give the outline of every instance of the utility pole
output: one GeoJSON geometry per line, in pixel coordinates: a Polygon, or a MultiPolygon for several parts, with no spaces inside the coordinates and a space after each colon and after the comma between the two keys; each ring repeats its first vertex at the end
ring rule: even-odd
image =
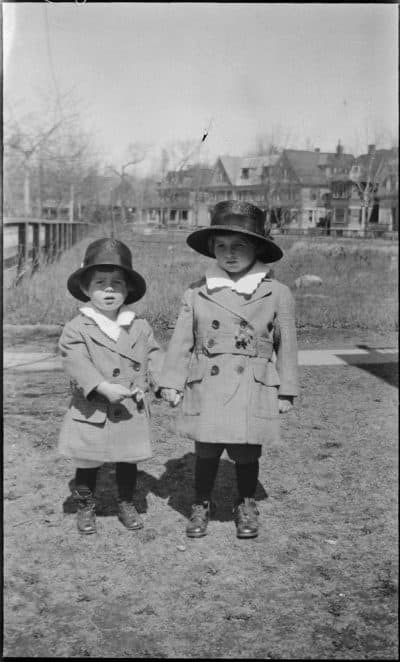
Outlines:
{"type": "Polygon", "coordinates": [[[69,213],[69,222],[73,223],[74,217],[74,185],[71,181],[70,188],[70,194],[69,213]]]}

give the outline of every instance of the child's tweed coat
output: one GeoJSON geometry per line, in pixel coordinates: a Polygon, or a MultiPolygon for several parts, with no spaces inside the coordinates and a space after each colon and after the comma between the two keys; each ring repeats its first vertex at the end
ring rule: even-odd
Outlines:
{"type": "Polygon", "coordinates": [[[94,321],[80,313],[65,326],[59,341],[63,366],[71,380],[72,398],[60,432],[59,449],[62,454],[81,459],[90,459],[104,462],[137,461],[150,458],[152,454],[148,396],[149,386],[157,386],[162,363],[162,351],[155,340],[150,326],[144,319],[134,319],[129,328],[121,327],[120,336],[116,342],[103,333],[94,321]],[[132,398],[124,399],[121,403],[113,404],[93,390],[103,380],[128,386],[137,386],[146,392],[144,407],[140,408],[132,398]]]}
{"type": "Polygon", "coordinates": [[[204,279],[190,287],[185,293],[176,326],[165,359],[159,385],[184,391],[181,427],[182,432],[194,440],[211,443],[250,444],[279,444],[279,420],[278,395],[296,396],[298,392],[297,381],[297,349],[293,297],[288,287],[266,276],[253,294],[246,298],[226,288],[209,292],[204,279]],[[274,349],[276,353],[276,363],[273,358],[274,349]]]}

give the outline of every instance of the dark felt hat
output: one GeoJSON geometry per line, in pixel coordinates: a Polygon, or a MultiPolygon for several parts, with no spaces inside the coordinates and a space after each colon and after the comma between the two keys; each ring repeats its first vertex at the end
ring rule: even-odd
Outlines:
{"type": "Polygon", "coordinates": [[[186,240],[189,246],[198,252],[209,257],[215,257],[209,247],[209,238],[220,231],[227,231],[238,232],[257,239],[260,249],[259,259],[266,263],[274,262],[282,258],[283,252],[270,237],[270,223],[266,221],[265,213],[255,205],[238,201],[222,201],[215,206],[212,212],[210,226],[196,230],[189,235],[186,240]]]}
{"type": "Polygon", "coordinates": [[[129,291],[124,304],[130,304],[137,301],[142,298],[146,290],[146,283],[142,276],[137,272],[132,269],[132,257],[130,249],[123,243],[116,239],[102,238],[93,242],[87,247],[83,262],[80,268],[71,274],[67,282],[67,287],[70,293],[76,298],[81,301],[88,301],[89,297],[82,291],[81,281],[82,277],[89,268],[100,266],[113,266],[122,269],[125,274],[129,291]]]}

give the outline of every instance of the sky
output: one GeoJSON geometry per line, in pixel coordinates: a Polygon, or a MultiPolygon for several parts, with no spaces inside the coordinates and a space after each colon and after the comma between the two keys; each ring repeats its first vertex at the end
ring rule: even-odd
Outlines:
{"type": "Polygon", "coordinates": [[[254,151],[257,137],[274,134],[288,148],[318,147],[323,151],[334,151],[339,138],[346,150],[357,154],[366,151],[368,143],[397,140],[398,112],[398,10],[397,4],[307,3],[87,3],[81,2],[3,3],[3,98],[5,113],[12,112],[16,118],[43,108],[44,100],[72,94],[81,113],[82,123],[93,132],[105,160],[119,167],[126,157],[127,146],[131,143],[146,144],[153,155],[177,141],[192,140],[199,144],[198,156],[211,162],[220,154],[240,155],[254,151]],[[200,148],[201,138],[208,129],[208,136],[200,148]]]}

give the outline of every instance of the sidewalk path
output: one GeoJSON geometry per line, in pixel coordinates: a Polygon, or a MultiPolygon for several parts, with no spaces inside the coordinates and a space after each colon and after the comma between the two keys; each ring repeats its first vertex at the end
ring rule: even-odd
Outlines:
{"type": "MultiPolygon", "coordinates": [[[[298,355],[299,366],[337,366],[388,363],[398,362],[398,350],[394,348],[369,348],[365,346],[357,346],[353,348],[306,350],[299,350],[298,355]]],[[[60,355],[54,353],[38,352],[4,351],[3,370],[32,371],[45,371],[62,370],[60,355]]]]}

